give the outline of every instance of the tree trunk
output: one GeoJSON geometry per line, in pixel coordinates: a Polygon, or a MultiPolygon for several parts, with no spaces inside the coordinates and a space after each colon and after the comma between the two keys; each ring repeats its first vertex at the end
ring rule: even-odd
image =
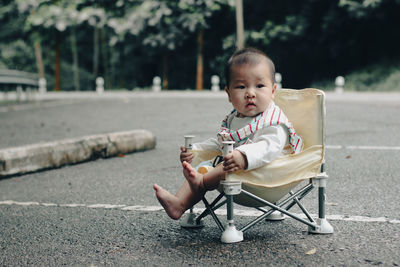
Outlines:
{"type": "Polygon", "coordinates": [[[119,50],[119,53],[120,71],[116,72],[119,74],[119,87],[121,88],[125,88],[125,44],[121,42],[119,50]]]}
{"type": "Polygon", "coordinates": [[[73,75],[74,87],[75,91],[80,91],[79,71],[78,55],[77,48],[76,34],[75,30],[75,26],[72,26],[71,29],[71,47],[73,59],[73,75]]]}
{"type": "Polygon", "coordinates": [[[43,61],[42,57],[41,46],[39,41],[38,40],[35,44],[35,53],[37,65],[39,74],[41,78],[45,78],[45,75],[43,61]]]}
{"type": "Polygon", "coordinates": [[[165,52],[163,56],[163,80],[162,82],[163,86],[163,90],[168,90],[168,52],[165,52]]]}
{"type": "Polygon", "coordinates": [[[56,36],[55,53],[55,83],[54,90],[56,91],[60,91],[61,89],[61,81],[60,77],[61,75],[60,70],[61,72],[60,65],[60,39],[59,34],[60,33],[56,32],[56,36]]]}
{"type": "Polygon", "coordinates": [[[236,0],[236,19],[237,37],[237,43],[236,45],[238,50],[243,49],[245,44],[244,41],[244,32],[243,13],[243,9],[242,0],[236,0]]]}
{"type": "Polygon", "coordinates": [[[96,79],[98,75],[99,63],[99,29],[97,26],[94,29],[93,42],[93,74],[94,80],[96,79]]]}
{"type": "Polygon", "coordinates": [[[196,89],[199,91],[203,90],[203,74],[204,70],[203,63],[203,39],[204,31],[205,30],[201,29],[198,31],[197,38],[197,61],[196,80],[196,89]]]}
{"type": "Polygon", "coordinates": [[[106,35],[105,28],[103,27],[101,28],[101,32],[102,56],[102,63],[104,72],[105,88],[110,88],[111,86],[109,77],[108,62],[108,48],[106,40],[106,35]]]}

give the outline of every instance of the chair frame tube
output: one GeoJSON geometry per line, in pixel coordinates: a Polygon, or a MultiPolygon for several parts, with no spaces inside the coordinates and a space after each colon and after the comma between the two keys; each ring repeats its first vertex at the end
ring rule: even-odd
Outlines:
{"type": "MultiPolygon", "coordinates": [[[[226,203],[226,200],[214,207],[214,206],[209,204],[207,200],[204,197],[202,200],[206,207],[206,210],[201,214],[199,216],[196,220],[197,223],[199,223],[201,219],[209,214],[211,214],[212,217],[221,231],[224,231],[225,229],[222,224],[221,222],[215,213],[214,210],[218,208],[226,203]]],[[[217,198],[217,199],[212,202],[215,203],[216,203],[225,195],[221,193],[217,198]]]]}
{"type": "MultiPolygon", "coordinates": [[[[293,214],[287,211],[294,205],[290,205],[290,207],[285,209],[281,208],[284,205],[288,202],[292,200],[296,197],[300,195],[303,197],[311,191],[314,186],[310,184],[301,189],[297,192],[289,197],[278,205],[275,205],[244,190],[242,190],[242,193],[253,199],[270,207],[272,209],[267,212],[248,224],[240,230],[244,232],[257,223],[266,217],[274,211],[277,210],[288,216],[293,218],[315,229],[316,225],[315,221],[312,219],[310,215],[306,216],[312,220],[310,222],[303,219],[298,216],[293,214]]],[[[304,211],[308,213],[306,210],[304,211]]]]}
{"type": "MultiPolygon", "coordinates": [[[[272,209],[267,210],[261,207],[257,207],[256,209],[264,213],[256,219],[244,226],[240,231],[245,231],[256,224],[261,221],[272,213],[277,210],[288,216],[293,218],[309,226],[313,229],[317,227],[316,223],[309,213],[303,206],[300,202],[302,198],[303,198],[311,192],[314,187],[315,187],[313,183],[309,183],[295,193],[290,192],[290,196],[276,205],[258,197],[242,189],[242,193],[255,200],[271,208],[272,209]],[[303,212],[309,221],[303,219],[298,216],[288,212],[296,203],[303,212]],[[283,208],[288,202],[289,204],[284,208],[283,208]]],[[[206,210],[201,213],[196,219],[196,223],[200,223],[200,220],[210,214],[216,223],[219,229],[222,231],[225,229],[222,224],[220,220],[214,211],[222,206],[226,204],[229,206],[229,201],[228,196],[223,193],[221,193],[210,205],[207,200],[203,197],[203,202],[206,206],[206,210]],[[220,203],[218,203],[224,195],[228,198],[220,203]]],[[[229,211],[229,207],[227,207],[227,220],[233,220],[233,211],[229,211]]]]}

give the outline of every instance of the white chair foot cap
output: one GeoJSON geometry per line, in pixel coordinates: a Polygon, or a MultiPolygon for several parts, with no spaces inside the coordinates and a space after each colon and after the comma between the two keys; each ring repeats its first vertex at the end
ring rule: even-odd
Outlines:
{"type": "Polygon", "coordinates": [[[266,220],[271,221],[280,221],[285,219],[287,217],[284,214],[279,211],[274,211],[274,212],[267,216],[266,219],[266,220]]]}
{"type": "Polygon", "coordinates": [[[326,218],[321,219],[319,218],[318,217],[317,222],[318,227],[315,229],[314,229],[311,227],[309,227],[309,233],[316,234],[331,234],[335,231],[334,230],[332,226],[327,220],[326,218]]]}
{"type": "Polygon", "coordinates": [[[183,217],[181,224],[180,222],[181,227],[186,228],[200,228],[205,226],[201,220],[199,223],[196,223],[196,215],[194,213],[190,213],[186,215],[184,219],[183,217]]]}
{"type": "Polygon", "coordinates": [[[238,231],[234,225],[229,225],[224,229],[226,230],[222,233],[221,240],[224,243],[234,243],[243,241],[243,233],[242,231],[238,231]]]}

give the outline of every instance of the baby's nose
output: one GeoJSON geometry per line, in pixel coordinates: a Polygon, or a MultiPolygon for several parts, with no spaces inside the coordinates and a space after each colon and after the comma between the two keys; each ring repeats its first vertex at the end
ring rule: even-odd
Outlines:
{"type": "Polygon", "coordinates": [[[248,88],[250,89],[246,90],[246,96],[247,98],[251,98],[255,97],[255,90],[252,88],[248,88]]]}

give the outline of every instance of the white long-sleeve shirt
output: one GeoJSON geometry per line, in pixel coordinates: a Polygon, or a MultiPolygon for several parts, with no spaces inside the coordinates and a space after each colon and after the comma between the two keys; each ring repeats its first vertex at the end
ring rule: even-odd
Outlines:
{"type": "MultiPolygon", "coordinates": [[[[246,155],[248,165],[247,170],[255,169],[264,165],[285,154],[285,147],[288,143],[288,133],[286,127],[281,125],[270,126],[260,129],[248,137],[248,143],[236,147],[235,149],[246,155]]],[[[232,130],[237,130],[249,124],[255,117],[238,118],[236,111],[228,117],[228,128],[232,130]]],[[[217,138],[212,138],[202,142],[193,144],[193,149],[204,150],[214,150],[221,151],[221,145],[217,138]]]]}

